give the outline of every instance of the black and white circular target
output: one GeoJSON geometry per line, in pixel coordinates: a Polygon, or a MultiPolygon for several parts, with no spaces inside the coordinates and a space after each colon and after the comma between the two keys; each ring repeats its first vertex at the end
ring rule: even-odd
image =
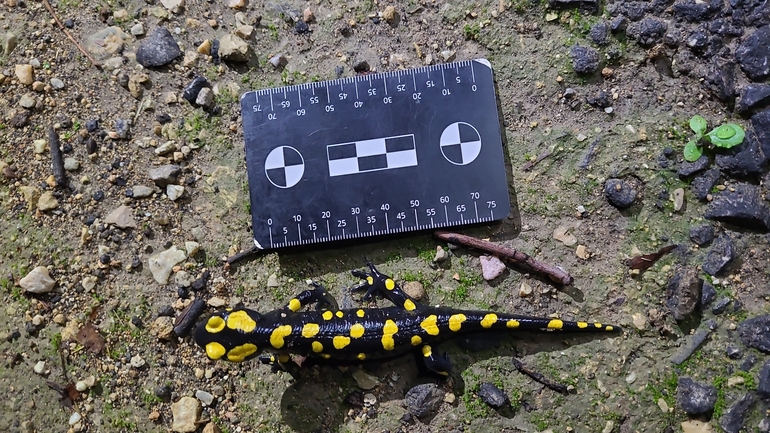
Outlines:
{"type": "Polygon", "coordinates": [[[305,169],[304,160],[301,154],[294,148],[290,146],[279,146],[271,151],[268,155],[265,162],[265,173],[270,183],[279,188],[289,188],[297,184],[302,178],[305,169]]]}
{"type": "Polygon", "coordinates": [[[443,156],[451,163],[457,165],[466,165],[474,161],[480,153],[481,149],[481,137],[475,127],[468,123],[464,122],[455,122],[446,127],[442,133],[440,139],[440,146],[443,156]]]}

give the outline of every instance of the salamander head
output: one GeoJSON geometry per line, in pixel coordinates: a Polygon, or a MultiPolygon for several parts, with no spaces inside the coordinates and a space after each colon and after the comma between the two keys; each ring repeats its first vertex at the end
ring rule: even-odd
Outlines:
{"type": "Polygon", "coordinates": [[[252,310],[240,308],[235,310],[225,311],[212,315],[196,329],[194,337],[196,343],[203,348],[210,359],[216,360],[224,358],[234,362],[239,362],[257,355],[263,350],[268,343],[268,336],[263,335],[263,326],[258,325],[262,315],[252,310]]]}

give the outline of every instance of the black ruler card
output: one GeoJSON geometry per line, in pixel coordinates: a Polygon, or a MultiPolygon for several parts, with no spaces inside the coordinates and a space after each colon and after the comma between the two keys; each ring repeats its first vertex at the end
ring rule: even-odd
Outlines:
{"type": "Polygon", "coordinates": [[[479,59],[405,70],[247,92],[241,98],[254,239],[257,247],[267,249],[500,220],[510,213],[510,204],[491,64],[486,59],[479,59]]]}

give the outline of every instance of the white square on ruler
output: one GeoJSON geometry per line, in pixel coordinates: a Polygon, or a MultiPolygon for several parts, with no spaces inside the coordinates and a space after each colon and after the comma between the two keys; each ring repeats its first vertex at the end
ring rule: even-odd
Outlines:
{"type": "Polygon", "coordinates": [[[360,141],[356,141],[356,152],[358,157],[363,157],[375,155],[382,155],[386,153],[386,144],[385,139],[379,138],[380,139],[375,139],[360,141]]]}
{"type": "Polygon", "coordinates": [[[359,172],[358,167],[358,159],[354,157],[352,158],[348,158],[332,160],[328,160],[330,176],[338,176],[357,173],[359,172]]]}
{"type": "Polygon", "coordinates": [[[407,150],[387,153],[387,166],[389,169],[394,168],[406,167],[411,166],[416,166],[417,164],[416,149],[410,149],[412,150],[407,150]]]}

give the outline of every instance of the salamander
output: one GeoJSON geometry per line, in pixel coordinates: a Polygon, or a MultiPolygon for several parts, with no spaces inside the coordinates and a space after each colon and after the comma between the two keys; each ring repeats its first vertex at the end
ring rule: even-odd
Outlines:
{"type": "Polygon", "coordinates": [[[381,308],[339,309],[335,300],[321,285],[314,283],[314,289],[303,291],[293,298],[282,308],[263,314],[247,308],[236,308],[214,314],[197,327],[194,338],[196,343],[203,348],[210,359],[240,362],[268,352],[279,356],[263,355],[259,359],[266,363],[285,364],[291,354],[333,361],[359,361],[391,358],[418,350],[428,369],[441,375],[450,375],[451,365],[447,357],[433,350],[435,345],[463,333],[485,330],[506,330],[602,332],[621,332],[618,326],[586,321],[566,321],[552,318],[532,317],[499,312],[462,310],[445,307],[431,307],[419,303],[405,293],[392,278],[379,272],[374,265],[369,264],[369,273],[354,269],[353,275],[365,280],[351,291],[366,291],[364,299],[381,295],[396,306],[381,308]],[[317,303],[316,310],[302,311],[303,307],[317,303]]]}

